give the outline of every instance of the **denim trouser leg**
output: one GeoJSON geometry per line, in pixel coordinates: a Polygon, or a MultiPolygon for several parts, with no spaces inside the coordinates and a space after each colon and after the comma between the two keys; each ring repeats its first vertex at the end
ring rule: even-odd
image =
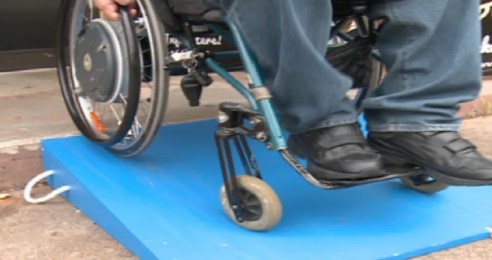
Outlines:
{"type": "Polygon", "coordinates": [[[330,33],[331,15],[331,4],[329,0],[236,0],[228,10],[228,14],[239,27],[248,44],[253,51],[261,67],[266,85],[272,93],[275,106],[279,113],[283,127],[292,133],[329,126],[355,122],[357,118],[357,113],[345,96],[352,83],[350,79],[339,72],[325,61],[324,57],[330,33]]]}
{"type": "MultiPolygon", "coordinates": [[[[372,0],[370,16],[389,18],[380,34],[378,45],[384,63],[388,69],[387,77],[372,97],[367,98],[363,105],[371,131],[419,131],[458,130],[461,121],[456,115],[460,103],[476,98],[481,84],[481,75],[479,50],[480,42],[480,26],[478,16],[479,0],[372,0]]],[[[272,91],[275,104],[281,115],[283,126],[292,133],[310,129],[353,122],[357,119],[355,110],[345,96],[352,82],[327,63],[323,58],[329,35],[329,26],[331,18],[330,0],[209,0],[219,3],[227,3],[228,15],[237,23],[259,62],[265,78],[265,84],[272,91]]]]}
{"type": "Polygon", "coordinates": [[[381,0],[372,6],[371,15],[375,17],[385,16],[389,19],[382,29],[378,43],[383,62],[388,67],[388,75],[372,97],[366,99],[364,103],[365,112],[371,131],[420,131],[459,130],[460,120],[456,115],[460,103],[477,97],[481,84],[481,75],[479,50],[480,42],[480,26],[478,16],[479,0],[381,0]]]}

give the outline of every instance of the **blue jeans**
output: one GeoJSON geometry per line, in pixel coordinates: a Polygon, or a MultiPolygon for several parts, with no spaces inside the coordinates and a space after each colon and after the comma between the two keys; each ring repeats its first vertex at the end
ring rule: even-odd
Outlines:
{"type": "MultiPolygon", "coordinates": [[[[363,107],[370,131],[458,131],[461,121],[457,114],[460,103],[477,98],[481,85],[481,74],[479,49],[480,43],[479,0],[372,0],[368,15],[373,18],[385,17],[387,21],[380,33],[377,45],[388,72],[380,87],[364,101],[363,107]]],[[[347,99],[346,94],[352,84],[351,79],[334,68],[324,58],[329,37],[332,18],[331,0],[209,0],[222,5],[227,11],[228,16],[237,24],[260,64],[266,86],[272,91],[274,104],[278,110],[282,125],[291,133],[356,122],[358,114],[352,103],[347,99]]]]}

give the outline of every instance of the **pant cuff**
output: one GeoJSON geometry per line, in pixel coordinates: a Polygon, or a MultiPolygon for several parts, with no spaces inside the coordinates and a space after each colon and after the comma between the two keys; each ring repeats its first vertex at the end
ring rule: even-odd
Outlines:
{"type": "Polygon", "coordinates": [[[335,119],[329,119],[318,123],[314,126],[309,128],[309,129],[302,130],[291,132],[291,134],[295,134],[314,130],[341,125],[350,124],[354,123],[358,121],[358,117],[349,117],[351,118],[335,119]]]}
{"type": "Polygon", "coordinates": [[[368,131],[377,132],[413,132],[436,131],[459,131],[461,124],[445,125],[432,125],[410,124],[393,124],[373,125],[369,124],[368,131]]]}

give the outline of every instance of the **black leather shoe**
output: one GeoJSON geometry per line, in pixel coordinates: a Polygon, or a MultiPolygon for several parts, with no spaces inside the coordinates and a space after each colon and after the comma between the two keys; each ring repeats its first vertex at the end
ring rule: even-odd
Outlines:
{"type": "Polygon", "coordinates": [[[343,125],[319,129],[289,136],[288,144],[289,150],[298,156],[306,158],[308,162],[307,169],[316,179],[333,180],[366,179],[366,178],[377,177],[385,175],[382,169],[383,166],[382,157],[369,147],[359,128],[358,124],[343,125]]]}
{"type": "Polygon", "coordinates": [[[466,186],[485,185],[492,184],[492,161],[485,158],[480,154],[472,143],[460,136],[458,132],[373,132],[369,134],[368,141],[371,146],[382,154],[385,161],[391,164],[405,165],[413,165],[421,167],[430,175],[441,182],[452,185],[461,185],[466,186]]]}

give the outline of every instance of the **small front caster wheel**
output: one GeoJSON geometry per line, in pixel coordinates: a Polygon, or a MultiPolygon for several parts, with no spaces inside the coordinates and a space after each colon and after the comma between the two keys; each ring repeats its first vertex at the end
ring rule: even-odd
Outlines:
{"type": "Polygon", "coordinates": [[[224,184],[221,189],[221,200],[223,208],[229,217],[237,224],[247,229],[258,231],[268,230],[277,225],[281,218],[282,212],[282,206],[278,197],[271,187],[261,180],[255,177],[246,175],[236,177],[236,179],[240,198],[242,206],[244,220],[241,222],[237,221],[234,213],[231,207],[224,184]]]}
{"type": "Polygon", "coordinates": [[[412,189],[423,193],[430,194],[436,193],[445,189],[449,187],[449,185],[443,183],[436,180],[430,176],[426,174],[419,174],[417,175],[413,175],[406,177],[402,177],[401,180],[404,185],[412,189]]]}

